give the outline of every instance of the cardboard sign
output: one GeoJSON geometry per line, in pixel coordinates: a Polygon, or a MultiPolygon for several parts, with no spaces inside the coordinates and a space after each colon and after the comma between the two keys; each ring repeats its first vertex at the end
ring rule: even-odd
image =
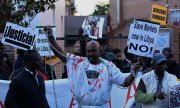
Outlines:
{"type": "Polygon", "coordinates": [[[152,6],[152,10],[151,21],[156,22],[161,24],[159,25],[166,25],[167,17],[167,8],[165,7],[153,4],[152,6]]]}
{"type": "Polygon", "coordinates": [[[147,22],[143,21],[135,20],[133,24],[131,24],[129,33],[128,38],[128,52],[136,55],[148,57],[152,57],[154,52],[154,48],[156,44],[155,42],[159,32],[159,28],[160,26],[161,25],[150,22],[147,22]]]}
{"type": "Polygon", "coordinates": [[[155,49],[160,51],[161,54],[163,52],[161,51],[165,48],[170,47],[170,32],[168,31],[159,31],[159,34],[156,42],[156,46],[155,49]]]}
{"type": "Polygon", "coordinates": [[[179,27],[180,25],[180,9],[170,9],[169,14],[169,24],[175,27],[179,27]]]}
{"type": "Polygon", "coordinates": [[[50,56],[52,57],[46,57],[45,59],[45,63],[51,65],[55,65],[55,64],[60,62],[60,59],[59,58],[55,56],[50,56]]]}
{"type": "Polygon", "coordinates": [[[35,38],[36,36],[34,32],[31,28],[26,28],[9,22],[7,22],[6,25],[2,40],[0,41],[3,43],[14,47],[17,48],[21,49],[26,50],[32,49],[34,44],[35,38]]]}
{"type": "Polygon", "coordinates": [[[87,16],[83,23],[82,27],[84,31],[84,35],[86,35],[93,39],[103,38],[102,37],[102,33],[104,21],[104,18],[92,16],[88,16],[88,18],[87,16]]]}
{"type": "MultiPolygon", "coordinates": [[[[39,26],[37,27],[36,28],[36,35],[37,35],[35,44],[36,48],[36,52],[37,50],[41,56],[51,56],[55,54],[51,51],[51,50],[49,46],[50,46],[49,42],[46,35],[45,36],[44,29],[43,31],[44,26],[39,26]]],[[[52,27],[53,32],[53,36],[56,36],[56,29],[53,25],[52,27]]]]}

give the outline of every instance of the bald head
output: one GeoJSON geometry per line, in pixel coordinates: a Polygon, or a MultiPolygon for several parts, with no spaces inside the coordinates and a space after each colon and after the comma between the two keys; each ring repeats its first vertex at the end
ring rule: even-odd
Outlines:
{"type": "Polygon", "coordinates": [[[92,41],[87,42],[86,47],[92,46],[95,47],[100,48],[100,44],[96,41],[94,40],[90,40],[92,41]]]}
{"type": "Polygon", "coordinates": [[[100,57],[99,59],[100,55],[100,44],[96,41],[93,40],[89,41],[86,45],[86,54],[88,59],[90,63],[95,64],[99,63],[100,61],[100,57]]]}

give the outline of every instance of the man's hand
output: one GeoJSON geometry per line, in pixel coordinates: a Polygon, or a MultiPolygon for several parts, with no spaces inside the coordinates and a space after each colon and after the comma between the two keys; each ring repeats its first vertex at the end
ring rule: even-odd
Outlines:
{"type": "Polygon", "coordinates": [[[159,99],[162,100],[167,98],[167,95],[165,93],[161,92],[156,92],[155,94],[154,92],[154,97],[155,99],[159,99]]]}
{"type": "Polygon", "coordinates": [[[50,42],[51,43],[55,43],[55,39],[52,33],[52,29],[50,25],[48,25],[44,27],[44,31],[47,37],[50,42]]]}
{"type": "Polygon", "coordinates": [[[138,63],[134,63],[131,67],[131,72],[134,77],[135,77],[136,73],[140,70],[141,67],[140,62],[136,62],[138,63]]]}
{"type": "Polygon", "coordinates": [[[52,36],[52,29],[50,25],[48,25],[44,27],[44,31],[45,33],[48,37],[51,36],[52,36]]]}

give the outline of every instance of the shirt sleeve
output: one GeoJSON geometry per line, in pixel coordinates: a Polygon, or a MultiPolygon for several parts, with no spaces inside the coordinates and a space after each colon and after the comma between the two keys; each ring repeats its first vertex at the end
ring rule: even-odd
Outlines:
{"type": "Polygon", "coordinates": [[[111,83],[121,86],[125,85],[124,84],[124,82],[126,78],[126,75],[121,72],[119,68],[117,68],[111,61],[108,66],[110,73],[110,80],[113,82],[111,83]]]}
{"type": "Polygon", "coordinates": [[[136,102],[144,104],[153,103],[155,101],[154,96],[154,94],[152,93],[145,93],[139,90],[137,92],[136,90],[136,94],[135,98],[136,102]]]}

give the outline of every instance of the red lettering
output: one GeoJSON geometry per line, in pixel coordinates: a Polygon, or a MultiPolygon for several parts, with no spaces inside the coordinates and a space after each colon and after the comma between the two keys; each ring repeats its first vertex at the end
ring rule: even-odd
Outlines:
{"type": "Polygon", "coordinates": [[[0,108],[5,108],[1,100],[0,101],[0,108]]]}
{"type": "Polygon", "coordinates": [[[135,96],[135,92],[131,97],[130,95],[131,91],[131,87],[133,87],[134,91],[136,91],[136,84],[134,82],[129,88],[128,86],[128,91],[125,104],[123,107],[124,108],[126,108],[127,102],[128,104],[129,99],[133,98],[135,96]]]}

